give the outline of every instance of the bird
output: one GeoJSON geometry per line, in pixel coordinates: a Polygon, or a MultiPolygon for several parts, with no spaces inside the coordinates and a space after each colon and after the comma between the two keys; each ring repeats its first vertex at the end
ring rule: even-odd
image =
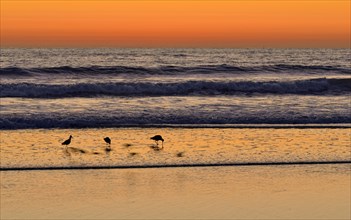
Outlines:
{"type": "Polygon", "coordinates": [[[155,141],[158,147],[158,141],[162,141],[162,147],[163,149],[163,144],[164,140],[161,135],[156,135],[152,137],[149,139],[155,140],[155,141]]]}
{"type": "Polygon", "coordinates": [[[111,139],[109,137],[105,137],[104,140],[107,144],[111,145],[111,139]]]}
{"type": "Polygon", "coordinates": [[[104,140],[108,145],[105,149],[106,152],[110,152],[112,150],[110,146],[111,144],[111,139],[109,137],[105,137],[104,140]]]}
{"type": "Polygon", "coordinates": [[[71,134],[69,137],[69,139],[68,139],[63,142],[62,141],[62,145],[66,145],[66,148],[71,142],[71,140],[73,136],[71,134]]]}

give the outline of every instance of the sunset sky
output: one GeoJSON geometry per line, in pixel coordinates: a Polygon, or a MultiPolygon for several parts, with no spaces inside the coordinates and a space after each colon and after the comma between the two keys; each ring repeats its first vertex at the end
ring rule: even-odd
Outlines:
{"type": "Polygon", "coordinates": [[[350,0],[297,0],[293,1],[285,0],[268,0],[187,1],[183,0],[173,1],[168,0],[151,1],[145,0],[139,1],[99,0],[46,0],[1,0],[1,47],[232,47],[289,47],[298,48],[311,47],[334,48],[350,48],[350,0]]]}

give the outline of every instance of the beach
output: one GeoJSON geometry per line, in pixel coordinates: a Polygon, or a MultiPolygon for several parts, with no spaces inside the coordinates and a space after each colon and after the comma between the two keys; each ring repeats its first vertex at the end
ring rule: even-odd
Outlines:
{"type": "Polygon", "coordinates": [[[1,131],[1,219],[8,219],[350,219],[350,165],[349,128],[287,128],[283,129],[265,128],[116,128],[114,129],[57,129],[15,130],[1,131]],[[163,149],[155,150],[157,145],[150,137],[161,132],[165,140],[163,149]],[[106,144],[103,139],[106,135],[112,139],[111,151],[105,152],[106,144]],[[73,137],[72,142],[67,148],[61,144],[71,133],[73,137]],[[316,164],[307,164],[303,162],[316,162],[316,164]]]}
{"type": "Polygon", "coordinates": [[[169,0],[52,0],[0,0],[0,220],[128,219],[147,220],[351,220],[351,49],[350,32],[351,1],[341,0],[169,0]]]}
{"type": "Polygon", "coordinates": [[[0,0],[0,220],[126,219],[145,220],[351,220],[351,49],[350,32],[351,1],[341,0],[169,0],[52,0],[0,0]]]}
{"type": "Polygon", "coordinates": [[[119,48],[2,48],[0,95],[1,219],[350,219],[350,174],[351,156],[350,139],[351,125],[350,102],[350,66],[348,49],[271,49],[141,48],[137,49],[119,48]],[[150,138],[160,134],[165,141],[156,142],[150,138]],[[104,141],[107,136],[111,141],[111,145],[104,141]]]}

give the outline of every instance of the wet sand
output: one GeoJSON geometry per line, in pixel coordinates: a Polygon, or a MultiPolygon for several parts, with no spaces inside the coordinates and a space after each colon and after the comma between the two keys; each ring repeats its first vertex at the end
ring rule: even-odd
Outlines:
{"type": "Polygon", "coordinates": [[[350,128],[322,128],[306,129],[288,128],[284,129],[266,128],[197,128],[193,129],[187,128],[116,128],[114,129],[44,129],[10,130],[1,131],[0,145],[1,161],[1,168],[27,168],[88,167],[168,166],[210,164],[260,164],[322,162],[351,161],[350,128]],[[164,149],[157,148],[156,143],[149,138],[157,134],[161,134],[165,138],[164,149]],[[111,152],[104,151],[107,146],[103,139],[106,135],[112,139],[111,152]],[[60,144],[73,134],[72,142],[67,148],[60,144]]]}
{"type": "Polygon", "coordinates": [[[337,165],[313,165],[225,167],[161,168],[139,169],[125,169],[30,171],[1,171],[1,219],[350,219],[350,190],[351,186],[350,177],[350,164],[337,165]]]}
{"type": "Polygon", "coordinates": [[[195,128],[117,128],[115,129],[71,129],[5,130],[1,131],[0,145],[1,167],[1,219],[350,219],[351,167],[350,128],[279,128],[195,128]],[[156,144],[149,138],[159,133],[165,138],[164,149],[156,150],[156,144]],[[111,151],[105,152],[106,144],[102,139],[107,136],[112,139],[111,151]],[[60,144],[72,134],[72,143],[66,148],[60,144]],[[13,170],[5,171],[6,167],[13,170]]]}

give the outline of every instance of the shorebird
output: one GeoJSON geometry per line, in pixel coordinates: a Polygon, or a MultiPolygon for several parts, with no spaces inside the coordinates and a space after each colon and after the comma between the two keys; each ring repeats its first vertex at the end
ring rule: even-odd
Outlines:
{"type": "Polygon", "coordinates": [[[105,137],[104,140],[108,145],[105,149],[106,153],[107,152],[111,151],[111,146],[110,148],[111,143],[111,139],[109,137],[105,137]]]}
{"type": "Polygon", "coordinates": [[[104,140],[108,145],[111,145],[111,139],[109,137],[105,137],[104,140]]]}
{"type": "Polygon", "coordinates": [[[65,140],[62,144],[62,145],[66,145],[66,148],[71,142],[71,140],[73,136],[71,134],[69,138],[70,139],[65,140]]]}
{"type": "Polygon", "coordinates": [[[158,141],[162,141],[162,147],[163,149],[163,144],[164,140],[161,135],[156,135],[152,137],[149,139],[155,140],[155,141],[158,147],[158,141]]]}

